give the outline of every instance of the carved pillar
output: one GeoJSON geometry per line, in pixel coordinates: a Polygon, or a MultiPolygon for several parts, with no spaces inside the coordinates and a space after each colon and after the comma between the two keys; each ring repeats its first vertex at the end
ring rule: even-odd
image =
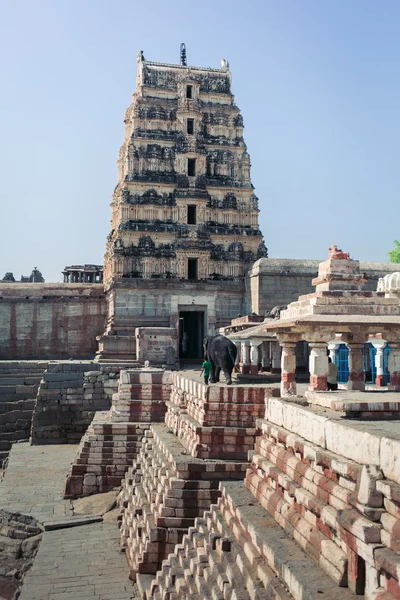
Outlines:
{"type": "Polygon", "coordinates": [[[268,342],[262,342],[261,349],[262,353],[261,366],[261,371],[264,372],[269,371],[271,367],[270,352],[270,343],[268,342]]]}
{"type": "Polygon", "coordinates": [[[385,386],[384,376],[384,372],[383,353],[384,349],[387,345],[385,341],[382,340],[378,341],[372,341],[371,339],[371,344],[376,348],[375,361],[376,373],[375,384],[380,387],[385,386]]]}
{"type": "Polygon", "coordinates": [[[311,349],[309,360],[310,384],[309,389],[313,391],[323,391],[327,390],[328,359],[327,352],[327,347],[325,343],[310,343],[309,345],[311,349]]]}
{"type": "Polygon", "coordinates": [[[349,351],[349,378],[347,388],[349,390],[356,390],[365,391],[364,357],[362,351],[364,344],[362,343],[348,343],[349,351]]]}
{"type": "Polygon", "coordinates": [[[259,357],[258,349],[258,345],[253,342],[250,342],[250,359],[251,363],[250,368],[250,373],[253,374],[258,374],[258,355],[259,357]]]}
{"type": "Polygon", "coordinates": [[[250,372],[250,345],[248,341],[245,341],[241,343],[241,372],[244,374],[249,374],[250,372]]]}
{"type": "Polygon", "coordinates": [[[290,396],[295,396],[297,392],[296,391],[295,370],[296,372],[296,343],[290,342],[282,342],[281,345],[282,349],[281,360],[281,397],[290,396]]]}
{"type": "Polygon", "coordinates": [[[271,373],[279,373],[280,371],[280,364],[281,348],[278,342],[271,342],[271,373]]]}
{"type": "Polygon", "coordinates": [[[400,391],[400,342],[390,342],[391,351],[389,357],[388,365],[390,374],[390,380],[389,389],[392,390],[400,391]]]}

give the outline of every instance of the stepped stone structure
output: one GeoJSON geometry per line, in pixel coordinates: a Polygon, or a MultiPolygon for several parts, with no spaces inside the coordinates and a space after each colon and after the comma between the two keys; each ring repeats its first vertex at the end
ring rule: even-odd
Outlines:
{"type": "MultiPolygon", "coordinates": [[[[111,228],[105,253],[104,276],[108,307],[108,319],[105,335],[99,338],[99,359],[136,357],[135,328],[152,326],[175,329],[180,331],[179,355],[183,358],[201,358],[201,339],[243,311],[245,274],[252,263],[267,254],[258,222],[259,205],[250,178],[250,160],[243,137],[243,120],[231,90],[231,76],[228,63],[224,59],[220,69],[163,64],[146,60],[141,52],[138,56],[137,84],[132,103],[125,114],[125,135],[118,159],[119,179],[113,195],[111,228]]],[[[178,353],[177,340],[171,339],[170,346],[178,353]]]]}

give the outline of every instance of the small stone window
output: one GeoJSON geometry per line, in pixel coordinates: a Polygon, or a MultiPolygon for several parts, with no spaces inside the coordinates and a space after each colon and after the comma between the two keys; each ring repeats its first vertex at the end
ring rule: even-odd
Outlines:
{"type": "Polygon", "coordinates": [[[188,205],[187,210],[187,223],[191,225],[196,225],[196,205],[188,205]]]}
{"type": "Polygon", "coordinates": [[[187,85],[186,88],[186,98],[191,99],[192,99],[192,90],[193,86],[191,85],[187,85]]]}
{"type": "Polygon", "coordinates": [[[188,176],[190,177],[194,177],[196,174],[196,159],[192,158],[189,158],[188,161],[188,176]]]}
{"type": "Polygon", "coordinates": [[[195,134],[194,133],[194,119],[187,119],[187,133],[191,135],[195,134]]]}
{"type": "Polygon", "coordinates": [[[189,258],[188,261],[188,279],[191,280],[197,280],[198,276],[198,259],[196,258],[189,258]]]}

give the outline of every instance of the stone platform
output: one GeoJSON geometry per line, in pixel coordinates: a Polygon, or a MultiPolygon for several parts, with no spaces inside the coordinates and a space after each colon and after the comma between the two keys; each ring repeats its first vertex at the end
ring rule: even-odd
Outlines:
{"type": "Polygon", "coordinates": [[[337,411],[345,413],[348,418],[377,419],[400,419],[400,392],[394,391],[388,391],[372,390],[363,392],[357,391],[338,390],[334,392],[308,391],[305,392],[305,397],[310,404],[325,407],[337,411]]]}
{"type": "Polygon", "coordinates": [[[147,432],[137,460],[126,474],[119,500],[122,512],[121,523],[121,544],[126,553],[131,570],[131,578],[136,579],[138,574],[155,574],[169,554],[198,517],[219,498],[219,481],[243,480],[248,466],[248,452],[253,449],[258,430],[255,420],[265,413],[265,402],[268,397],[279,394],[277,389],[263,386],[228,386],[221,384],[206,386],[198,376],[192,379],[181,373],[172,373],[165,420],[165,424],[152,424],[147,432]]]}
{"type": "Polygon", "coordinates": [[[106,492],[119,486],[126,471],[136,458],[141,447],[143,437],[152,422],[163,421],[166,410],[166,399],[169,398],[170,374],[159,369],[138,369],[130,371],[121,371],[117,391],[113,394],[111,409],[96,414],[81,441],[76,458],[68,474],[65,490],[65,498],[74,498],[100,492],[106,492]]]}

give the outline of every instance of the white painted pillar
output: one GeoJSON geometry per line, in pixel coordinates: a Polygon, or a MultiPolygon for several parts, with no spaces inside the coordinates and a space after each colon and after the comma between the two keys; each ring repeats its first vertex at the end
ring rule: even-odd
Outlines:
{"type": "Polygon", "coordinates": [[[250,372],[250,346],[248,341],[245,341],[241,343],[241,369],[242,373],[247,374],[250,372]]]}
{"type": "Polygon", "coordinates": [[[309,360],[310,384],[309,389],[313,391],[326,391],[327,389],[328,362],[327,347],[325,343],[309,343],[310,348],[311,350],[309,360]]]}
{"type": "Polygon", "coordinates": [[[372,345],[376,350],[375,359],[375,363],[376,373],[375,384],[378,386],[384,386],[384,374],[383,353],[384,349],[388,343],[386,341],[378,338],[374,338],[369,340],[372,345]]]}
{"type": "Polygon", "coordinates": [[[253,374],[258,374],[258,361],[259,355],[258,346],[259,345],[252,341],[250,343],[250,363],[251,361],[250,369],[250,373],[253,374]]]}
{"type": "Polygon", "coordinates": [[[338,342],[335,341],[328,343],[329,358],[330,357],[332,361],[332,363],[335,363],[336,354],[341,344],[341,342],[338,342]]]}

